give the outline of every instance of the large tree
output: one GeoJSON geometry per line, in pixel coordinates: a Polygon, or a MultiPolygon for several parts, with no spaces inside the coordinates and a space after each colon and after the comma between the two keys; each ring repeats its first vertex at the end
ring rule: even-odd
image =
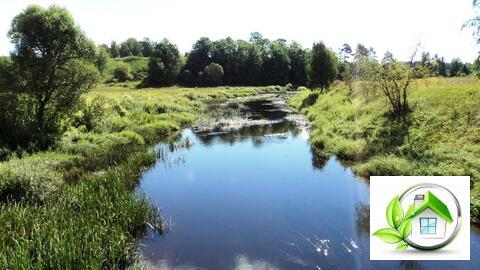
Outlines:
{"type": "Polygon", "coordinates": [[[454,58],[449,65],[449,69],[448,67],[449,72],[448,72],[450,77],[453,77],[460,76],[460,74],[462,71],[463,65],[464,65],[459,58],[454,58]]]}
{"type": "Polygon", "coordinates": [[[201,73],[205,67],[212,62],[212,57],[213,45],[210,39],[205,37],[202,37],[194,44],[192,50],[188,55],[187,60],[182,73],[187,73],[193,75],[195,79],[197,79],[200,71],[201,73]]]}
{"type": "Polygon", "coordinates": [[[314,88],[319,87],[322,91],[330,86],[337,76],[338,71],[337,68],[337,59],[334,53],[329,49],[325,46],[323,42],[314,44],[312,49],[311,56],[309,60],[309,80],[310,86],[314,88]]]}
{"type": "Polygon", "coordinates": [[[98,72],[93,63],[95,59],[95,46],[84,34],[75,23],[67,9],[52,5],[46,9],[36,5],[31,5],[13,19],[11,28],[8,34],[12,41],[14,48],[11,57],[18,79],[15,90],[28,95],[34,100],[34,109],[33,114],[35,118],[36,130],[40,133],[48,134],[56,131],[58,122],[61,117],[70,112],[79,99],[81,94],[91,89],[98,79],[98,72]]]}
{"type": "Polygon", "coordinates": [[[291,69],[289,75],[289,81],[294,85],[306,86],[307,82],[307,51],[303,49],[301,45],[294,41],[289,48],[289,57],[291,61],[291,69]]]}
{"type": "Polygon", "coordinates": [[[115,41],[112,41],[110,47],[110,54],[112,58],[116,58],[120,56],[120,48],[115,41]]]}
{"type": "Polygon", "coordinates": [[[291,67],[291,63],[290,59],[288,55],[288,48],[283,40],[278,40],[271,43],[267,51],[264,55],[263,64],[263,78],[265,84],[275,85],[286,85],[289,81],[289,75],[291,67]]]}
{"type": "Polygon", "coordinates": [[[164,86],[173,85],[177,76],[179,72],[180,66],[180,55],[178,50],[176,46],[168,41],[165,39],[156,45],[150,57],[148,68],[148,75],[147,80],[148,84],[158,86],[164,86]]]}

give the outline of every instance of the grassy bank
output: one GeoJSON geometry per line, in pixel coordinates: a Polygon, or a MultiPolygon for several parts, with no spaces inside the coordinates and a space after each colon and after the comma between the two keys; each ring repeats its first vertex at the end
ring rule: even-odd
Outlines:
{"type": "Polygon", "coordinates": [[[388,114],[389,107],[384,96],[365,96],[357,84],[351,92],[341,83],[324,95],[309,91],[300,92],[291,99],[291,105],[306,114],[312,123],[311,141],[318,152],[333,154],[344,160],[354,162],[353,169],[358,175],[366,177],[373,175],[470,175],[472,192],[471,199],[472,219],[480,223],[480,82],[473,78],[431,78],[417,81],[408,100],[413,111],[408,115],[400,119],[393,118],[388,114]]]}
{"type": "Polygon", "coordinates": [[[247,96],[265,92],[275,92],[282,89],[273,87],[257,88],[229,88],[225,87],[202,89],[166,88],[141,90],[110,86],[101,86],[84,96],[84,102],[73,118],[65,122],[69,128],[50,151],[28,154],[19,151],[12,153],[6,161],[0,163],[0,254],[0,269],[97,269],[124,268],[136,259],[136,242],[149,226],[162,233],[163,228],[157,209],[151,206],[146,198],[135,195],[132,191],[137,183],[142,171],[153,164],[157,154],[150,151],[149,146],[174,135],[183,127],[191,125],[199,117],[207,112],[208,105],[239,96],[247,96]]]}

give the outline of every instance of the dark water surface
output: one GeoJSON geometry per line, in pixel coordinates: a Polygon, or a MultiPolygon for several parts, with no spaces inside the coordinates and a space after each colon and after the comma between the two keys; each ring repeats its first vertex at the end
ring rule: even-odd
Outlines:
{"type": "Polygon", "coordinates": [[[480,269],[480,237],[478,232],[471,232],[471,261],[446,261],[440,262],[416,261],[369,261],[369,189],[368,184],[355,177],[350,170],[334,158],[323,160],[312,155],[306,128],[284,119],[287,114],[266,101],[259,101],[248,104],[251,112],[246,112],[251,119],[266,118],[275,121],[259,126],[246,127],[238,131],[208,135],[198,135],[189,130],[182,132],[182,138],[192,143],[191,147],[166,152],[165,160],[157,162],[154,168],[144,174],[139,189],[162,209],[162,213],[171,227],[169,232],[162,237],[151,234],[142,242],[141,249],[146,260],[146,268],[163,269],[431,269],[480,269]]]}

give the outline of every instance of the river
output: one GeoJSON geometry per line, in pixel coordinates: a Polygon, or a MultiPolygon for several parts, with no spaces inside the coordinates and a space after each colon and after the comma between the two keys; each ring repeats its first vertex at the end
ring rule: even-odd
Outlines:
{"type": "Polygon", "coordinates": [[[164,237],[149,233],[141,243],[140,247],[147,268],[158,269],[399,269],[413,270],[420,269],[480,269],[480,236],[478,232],[471,231],[471,261],[369,261],[369,187],[367,182],[356,177],[349,168],[333,157],[322,159],[313,154],[308,140],[309,131],[302,117],[291,113],[282,103],[284,99],[268,98],[245,103],[243,114],[253,123],[242,128],[227,131],[223,129],[199,133],[187,128],[181,135],[181,148],[159,143],[156,148],[163,151],[163,158],[144,174],[138,190],[145,193],[153,203],[161,207],[163,216],[170,230],[164,237]]]}

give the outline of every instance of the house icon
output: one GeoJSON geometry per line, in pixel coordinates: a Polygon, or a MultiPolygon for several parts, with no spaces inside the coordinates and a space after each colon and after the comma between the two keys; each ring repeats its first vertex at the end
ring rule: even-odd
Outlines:
{"type": "Polygon", "coordinates": [[[452,223],[453,219],[447,206],[431,192],[428,191],[424,194],[416,194],[414,198],[414,203],[415,209],[411,215],[406,218],[412,218],[412,227],[411,236],[412,240],[417,239],[443,239],[445,235],[447,223],[452,223]]]}

